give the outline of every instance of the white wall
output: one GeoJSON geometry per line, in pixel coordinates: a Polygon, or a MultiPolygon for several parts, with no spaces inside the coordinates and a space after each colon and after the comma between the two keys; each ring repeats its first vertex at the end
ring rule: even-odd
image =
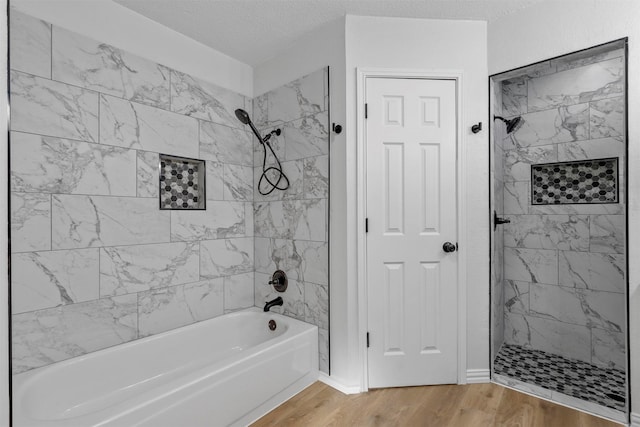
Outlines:
{"type": "Polygon", "coordinates": [[[249,97],[253,96],[253,70],[250,66],[195,41],[182,34],[170,29],[110,0],[93,0],[89,1],[71,0],[13,0],[11,6],[29,15],[111,45],[177,70],[216,84],[249,97]]]}
{"type": "Polygon", "coordinates": [[[640,414],[640,263],[634,261],[640,259],[640,161],[640,123],[637,119],[640,115],[640,24],[640,2],[619,0],[579,1],[545,1],[524,10],[491,22],[488,27],[489,73],[493,74],[624,37],[629,37],[628,101],[629,187],[629,254],[630,308],[630,343],[632,412],[640,414]]]}

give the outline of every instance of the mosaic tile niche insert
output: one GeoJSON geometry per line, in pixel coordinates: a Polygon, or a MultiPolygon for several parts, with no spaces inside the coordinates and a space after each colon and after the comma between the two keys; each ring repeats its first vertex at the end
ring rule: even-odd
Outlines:
{"type": "Polygon", "coordinates": [[[598,159],[531,165],[531,195],[533,205],[562,204],[595,204],[618,203],[618,158],[608,158],[604,159],[598,159]]]}
{"type": "Polygon", "coordinates": [[[192,159],[160,154],[160,171],[159,175],[160,193],[160,209],[178,209],[201,210],[205,209],[205,160],[192,159]]]}

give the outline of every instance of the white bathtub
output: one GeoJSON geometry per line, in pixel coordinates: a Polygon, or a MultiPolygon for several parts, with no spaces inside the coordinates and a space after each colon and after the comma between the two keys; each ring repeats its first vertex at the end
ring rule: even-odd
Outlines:
{"type": "Polygon", "coordinates": [[[264,313],[259,309],[249,309],[209,320],[13,376],[14,427],[55,427],[88,426],[207,427],[247,425],[317,380],[318,374],[317,327],[273,313],[264,313]],[[278,324],[275,331],[269,331],[268,322],[271,318],[278,324]]]}

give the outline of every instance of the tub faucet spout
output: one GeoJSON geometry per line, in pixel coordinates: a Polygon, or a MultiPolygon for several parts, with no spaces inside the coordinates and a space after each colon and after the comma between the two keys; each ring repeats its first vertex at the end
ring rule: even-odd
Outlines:
{"type": "Polygon", "coordinates": [[[281,306],[283,305],[283,301],[282,297],[277,297],[277,298],[273,300],[266,303],[264,307],[264,312],[268,312],[273,306],[281,306]]]}

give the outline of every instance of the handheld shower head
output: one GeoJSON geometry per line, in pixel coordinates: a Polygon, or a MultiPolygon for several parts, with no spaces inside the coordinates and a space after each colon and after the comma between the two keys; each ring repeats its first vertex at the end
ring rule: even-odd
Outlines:
{"type": "Polygon", "coordinates": [[[249,115],[245,110],[241,109],[235,109],[235,114],[239,121],[246,125],[246,124],[250,124],[251,122],[249,115]]]}
{"type": "Polygon", "coordinates": [[[506,124],[506,128],[507,134],[509,134],[518,130],[524,123],[524,121],[520,115],[509,120],[507,120],[500,116],[494,116],[494,120],[498,119],[502,121],[506,124]]]}

